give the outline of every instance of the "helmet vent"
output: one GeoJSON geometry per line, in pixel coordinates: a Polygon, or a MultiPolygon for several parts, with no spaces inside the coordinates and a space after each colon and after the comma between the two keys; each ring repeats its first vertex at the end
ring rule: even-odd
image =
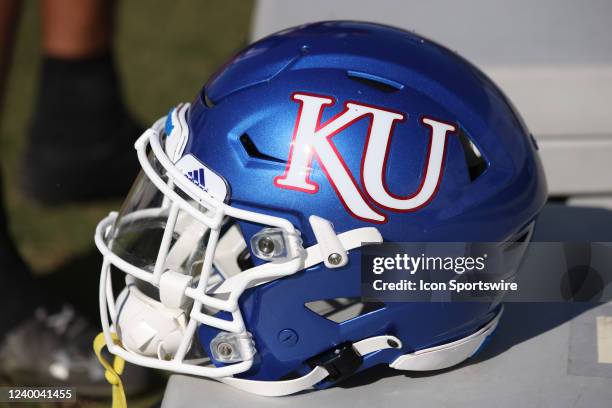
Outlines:
{"type": "Polygon", "coordinates": [[[241,271],[243,271],[251,268],[254,267],[254,264],[249,251],[246,247],[239,255],[237,259],[237,263],[241,271]]]}
{"type": "Polygon", "coordinates": [[[387,78],[376,75],[363,72],[349,70],[346,75],[352,80],[375,89],[381,91],[385,93],[393,93],[399,91],[403,89],[404,85],[400,83],[387,78]]]}
{"type": "Polygon", "coordinates": [[[312,301],[305,304],[305,307],[316,314],[336,323],[341,323],[372,312],[381,309],[385,306],[383,302],[363,302],[360,297],[352,297],[350,298],[339,298],[323,300],[312,301]]]}
{"type": "Polygon", "coordinates": [[[280,159],[266,154],[261,152],[257,147],[248,134],[244,133],[239,139],[242,146],[249,157],[258,159],[268,161],[279,163],[285,163],[285,160],[280,159]]]}
{"type": "Polygon", "coordinates": [[[508,239],[505,243],[504,252],[512,251],[519,248],[523,250],[525,249],[527,244],[531,241],[531,237],[533,233],[535,223],[532,222],[520,231],[508,239]]]}
{"type": "Polygon", "coordinates": [[[202,97],[202,100],[206,107],[211,108],[212,108],[216,105],[215,104],[210,98],[207,94],[204,93],[202,97]]]}
{"type": "Polygon", "coordinates": [[[471,183],[472,182],[482,175],[488,167],[488,163],[487,162],[478,148],[461,128],[458,135],[463,151],[468,171],[471,183]]]}

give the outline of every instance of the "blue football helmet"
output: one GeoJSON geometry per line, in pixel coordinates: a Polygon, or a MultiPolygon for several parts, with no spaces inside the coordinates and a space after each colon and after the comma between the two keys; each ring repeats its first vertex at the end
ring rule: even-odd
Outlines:
{"type": "Polygon", "coordinates": [[[352,374],[381,363],[399,370],[435,370],[455,365],[474,354],[493,331],[501,314],[500,302],[429,303],[421,302],[362,302],[360,256],[363,245],[382,242],[495,241],[527,245],[537,215],[546,200],[546,185],[535,142],[505,95],[483,73],[455,53],[413,33],[382,25],[354,22],[322,22],[279,32],[247,47],[215,74],[191,103],[180,104],[146,131],[135,144],[142,170],[120,211],[109,215],[96,229],[96,243],[104,257],[100,288],[101,321],[110,352],[136,364],[215,379],[259,395],[286,395],[307,389],[328,387],[352,374]],[[126,274],[124,289],[112,288],[110,272],[126,274]]]}

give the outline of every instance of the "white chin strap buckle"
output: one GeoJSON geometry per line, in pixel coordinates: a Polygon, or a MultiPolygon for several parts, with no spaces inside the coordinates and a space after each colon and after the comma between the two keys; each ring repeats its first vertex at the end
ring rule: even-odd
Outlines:
{"type": "Polygon", "coordinates": [[[162,360],[169,360],[177,351],[186,329],[186,317],[184,311],[179,308],[170,308],[142,293],[135,285],[131,284],[122,291],[117,300],[117,306],[118,314],[116,322],[116,329],[124,347],[128,350],[141,355],[151,357],[156,357],[162,360]]]}

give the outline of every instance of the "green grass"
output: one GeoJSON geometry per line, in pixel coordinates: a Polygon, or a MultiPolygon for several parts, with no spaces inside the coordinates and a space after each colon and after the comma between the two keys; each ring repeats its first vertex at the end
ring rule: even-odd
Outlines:
{"type": "MultiPolygon", "coordinates": [[[[252,6],[251,1],[192,0],[162,1],[129,0],[121,3],[118,11],[118,29],[116,41],[116,55],[124,86],[126,101],[133,113],[147,126],[178,102],[192,100],[211,73],[229,57],[247,43],[252,6]]],[[[36,273],[45,274],[61,269],[73,260],[93,252],[93,234],[96,223],[111,209],[118,207],[119,202],[100,202],[83,205],[68,205],[57,208],[46,208],[30,201],[20,191],[18,174],[22,151],[34,102],[40,58],[38,2],[25,2],[25,11],[22,18],[2,116],[0,132],[0,162],[4,173],[5,195],[11,230],[23,255],[36,273]]],[[[87,267],[76,271],[72,270],[93,283],[98,279],[99,269],[87,267]]],[[[157,399],[158,394],[138,399],[136,406],[149,406],[157,399]]],[[[108,406],[108,403],[80,402],[84,406],[108,406]]],[[[82,295],[95,299],[96,293],[87,293],[82,295]]],[[[74,289],[80,289],[80,285],[74,284],[74,289]]]]}

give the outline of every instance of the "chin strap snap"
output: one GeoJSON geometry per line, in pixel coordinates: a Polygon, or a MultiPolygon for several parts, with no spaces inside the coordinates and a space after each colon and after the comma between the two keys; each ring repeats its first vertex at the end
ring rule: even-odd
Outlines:
{"type": "Polygon", "coordinates": [[[384,335],[364,339],[352,344],[343,344],[321,355],[321,361],[310,360],[314,368],[307,374],[292,380],[280,381],[265,381],[249,380],[233,377],[218,378],[219,380],[234,387],[250,393],[265,396],[283,396],[293,394],[305,390],[326,379],[333,380],[339,380],[350,373],[358,370],[363,356],[376,351],[391,348],[402,348],[401,340],[393,336],[384,335]]]}
{"type": "MultiPolygon", "coordinates": [[[[127,408],[127,401],[121,378],[120,377],[123,372],[125,365],[125,359],[114,355],[113,364],[109,363],[102,354],[103,348],[107,345],[105,339],[103,331],[94,338],[93,345],[94,351],[99,361],[105,370],[105,377],[106,379],[112,387],[112,408],[127,408]]],[[[115,333],[111,333],[112,340],[116,344],[121,343],[118,337],[115,333]]]]}

